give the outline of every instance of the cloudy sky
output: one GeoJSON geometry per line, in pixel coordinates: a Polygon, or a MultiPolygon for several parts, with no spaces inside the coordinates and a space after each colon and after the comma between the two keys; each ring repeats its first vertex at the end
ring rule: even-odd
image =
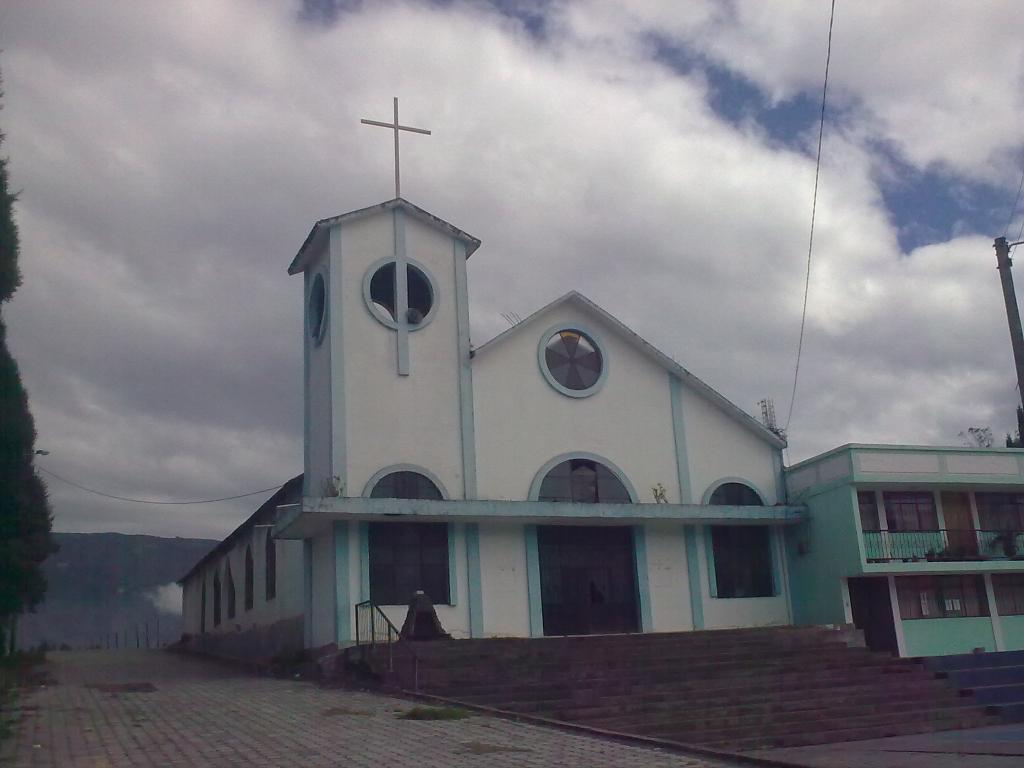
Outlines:
{"type": "MultiPolygon", "coordinates": [[[[91,487],[126,496],[176,500],[224,496],[269,487],[301,471],[301,285],[284,270],[315,220],[393,197],[390,135],[358,124],[361,117],[389,120],[392,96],[400,96],[403,122],[435,131],[403,141],[403,195],[484,241],[469,263],[473,339],[478,345],[505,327],[502,312],[525,314],[570,289],[578,288],[749,412],[771,396],[783,421],[788,410],[800,320],[829,2],[526,2],[203,0],[184,2],[6,0],[0,7],[0,61],[5,93],[0,120],[18,204],[24,286],[3,312],[36,416],[43,467],[91,487]]],[[[1004,2],[837,2],[805,349],[790,435],[791,463],[847,441],[958,444],[958,432],[976,424],[1009,431],[1017,395],[992,238],[1021,228],[1021,212],[1010,215],[1024,160],[1024,4],[1004,2]]],[[[191,507],[144,506],[105,500],[49,480],[58,530],[222,536],[262,499],[191,507]]]]}

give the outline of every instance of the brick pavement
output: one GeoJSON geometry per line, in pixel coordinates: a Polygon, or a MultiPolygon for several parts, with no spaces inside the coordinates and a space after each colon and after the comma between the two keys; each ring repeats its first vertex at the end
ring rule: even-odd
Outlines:
{"type": "Polygon", "coordinates": [[[642,767],[647,768],[726,768],[723,763],[566,732],[480,716],[456,721],[409,721],[396,716],[414,705],[410,701],[367,693],[320,688],[307,682],[258,677],[219,663],[157,651],[126,651],[53,652],[47,667],[53,681],[22,692],[17,704],[13,737],[0,744],[0,765],[22,767],[92,768],[174,766],[243,766],[255,768],[343,766],[385,768],[487,768],[555,766],[562,768],[642,767]]]}

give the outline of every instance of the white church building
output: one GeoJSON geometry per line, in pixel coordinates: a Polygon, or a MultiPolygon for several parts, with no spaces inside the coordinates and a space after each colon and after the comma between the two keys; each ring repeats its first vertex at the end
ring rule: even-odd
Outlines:
{"type": "Polygon", "coordinates": [[[444,629],[456,638],[668,631],[790,624],[794,619],[787,569],[785,530],[805,517],[806,507],[785,505],[782,439],[587,298],[571,291],[480,346],[471,344],[466,265],[481,241],[401,198],[317,222],[287,270],[304,281],[304,470],[182,578],[185,631],[194,645],[217,654],[265,658],[298,650],[342,646],[355,642],[356,604],[372,601],[399,627],[417,589],[429,594],[444,629]]]}

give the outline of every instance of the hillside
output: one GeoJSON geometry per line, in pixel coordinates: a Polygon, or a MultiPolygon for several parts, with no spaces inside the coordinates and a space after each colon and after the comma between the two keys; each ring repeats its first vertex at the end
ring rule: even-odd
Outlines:
{"type": "Polygon", "coordinates": [[[154,537],[144,535],[56,533],[54,538],[61,549],[46,561],[44,568],[50,585],[46,599],[36,612],[21,617],[18,634],[20,647],[31,647],[44,642],[51,646],[91,647],[112,642],[116,632],[122,645],[126,634],[130,645],[134,646],[137,628],[140,644],[145,645],[147,626],[152,646],[157,643],[157,625],[162,644],[177,639],[181,632],[180,591],[174,583],[200,558],[216,544],[214,540],[154,537]]]}

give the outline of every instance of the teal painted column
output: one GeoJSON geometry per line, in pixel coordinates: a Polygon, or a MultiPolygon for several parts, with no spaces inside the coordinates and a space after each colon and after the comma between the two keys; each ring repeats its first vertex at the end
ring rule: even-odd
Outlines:
{"type": "Polygon", "coordinates": [[[641,631],[646,632],[653,631],[653,626],[650,599],[649,574],[646,541],[646,530],[644,525],[636,525],[632,527],[633,531],[634,555],[636,574],[637,589],[639,601],[641,631]]]}
{"type": "Polygon", "coordinates": [[[457,605],[458,601],[458,587],[456,553],[456,542],[457,528],[455,523],[447,523],[447,530],[448,558],[448,582],[449,584],[448,605],[453,606],[457,605]]]}
{"type": "Polygon", "coordinates": [[[309,648],[313,647],[313,578],[312,569],[313,559],[311,539],[303,539],[303,594],[304,616],[304,647],[309,648]]]}
{"type": "Polygon", "coordinates": [[[358,523],[359,549],[360,583],[360,601],[365,601],[370,600],[369,535],[369,522],[362,521],[358,523]]]}
{"type": "Polygon", "coordinates": [[[690,476],[682,401],[683,383],[674,375],[669,373],[671,413],[680,497],[680,503],[687,504],[692,502],[692,486],[690,476]]]}
{"type": "Polygon", "coordinates": [[[530,632],[532,637],[539,637],[544,635],[539,560],[539,554],[537,532],[537,525],[525,525],[524,529],[528,591],[528,597],[530,632]]]}
{"type": "Polygon", "coordinates": [[[335,642],[340,643],[346,643],[352,641],[351,616],[352,612],[349,582],[350,578],[349,535],[349,527],[347,521],[335,521],[333,526],[334,548],[335,616],[335,642]]]}
{"type": "Polygon", "coordinates": [[[482,587],[482,581],[479,544],[479,523],[470,523],[465,525],[466,552],[470,632],[472,638],[484,637],[482,587]]]}
{"type": "Polygon", "coordinates": [[[704,629],[703,599],[700,581],[700,570],[698,552],[698,544],[699,526],[685,526],[684,532],[689,588],[692,619],[694,629],[704,629]]]}

